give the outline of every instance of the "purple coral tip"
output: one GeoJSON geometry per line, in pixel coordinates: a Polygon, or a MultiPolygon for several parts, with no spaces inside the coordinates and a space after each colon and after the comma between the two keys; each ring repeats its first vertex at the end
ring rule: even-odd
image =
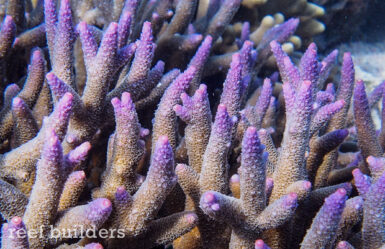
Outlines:
{"type": "Polygon", "coordinates": [[[189,39],[192,43],[196,44],[200,42],[201,40],[202,42],[203,36],[200,34],[191,34],[190,36],[189,34],[189,39]]]}
{"type": "Polygon", "coordinates": [[[92,243],[87,245],[86,244],[85,249],[103,249],[103,246],[99,243],[92,243]]]}
{"type": "Polygon", "coordinates": [[[203,42],[204,43],[206,44],[207,43],[211,44],[212,42],[212,36],[208,35],[207,35],[203,42]]]}
{"type": "Polygon", "coordinates": [[[232,60],[231,64],[239,65],[241,60],[240,54],[238,53],[234,53],[232,56],[232,60]]]}
{"type": "Polygon", "coordinates": [[[372,170],[377,170],[382,168],[384,167],[383,163],[384,164],[380,158],[377,158],[373,156],[368,156],[366,160],[372,170]]]}
{"type": "Polygon", "coordinates": [[[366,160],[367,162],[367,163],[371,164],[375,163],[375,157],[371,156],[369,156],[369,158],[368,156],[366,160]]]}
{"type": "MultiPolygon", "coordinates": [[[[156,168],[162,168],[162,169],[170,172],[174,171],[174,167],[173,154],[172,148],[170,144],[169,139],[166,135],[161,135],[156,142],[155,150],[153,155],[152,157],[152,161],[150,169],[151,172],[156,168]]],[[[151,175],[153,173],[148,173],[151,175]]]]}
{"type": "Polygon", "coordinates": [[[12,218],[11,221],[13,224],[18,224],[22,222],[20,221],[22,221],[20,217],[16,216],[12,218]]]}
{"type": "Polygon", "coordinates": [[[73,174],[72,172],[72,176],[78,180],[82,180],[85,179],[86,176],[84,171],[75,171],[73,174]]]}
{"type": "Polygon", "coordinates": [[[146,21],[146,22],[143,23],[142,34],[142,35],[147,34],[151,34],[152,32],[151,26],[151,22],[146,21]]]}
{"type": "Polygon", "coordinates": [[[203,95],[203,94],[207,93],[207,86],[205,84],[201,84],[197,90],[198,93],[203,95]]]}
{"type": "Polygon", "coordinates": [[[175,167],[175,171],[180,172],[186,171],[185,170],[185,165],[183,164],[177,164],[176,169],[175,167]]]}
{"type": "Polygon", "coordinates": [[[227,107],[223,104],[219,104],[218,107],[217,112],[227,112],[227,107]]]}
{"type": "Polygon", "coordinates": [[[131,16],[131,12],[129,11],[124,11],[123,9],[123,12],[121,16],[121,20],[122,19],[126,20],[127,19],[131,16]]]}
{"type": "Polygon", "coordinates": [[[310,80],[305,80],[304,82],[303,80],[302,86],[308,88],[310,88],[312,83],[311,82],[310,80]]]}
{"type": "Polygon", "coordinates": [[[261,129],[257,132],[261,135],[266,135],[268,133],[266,129],[263,128],[261,129]]]}
{"type": "Polygon", "coordinates": [[[141,128],[140,131],[140,137],[143,137],[141,138],[148,136],[150,134],[150,130],[145,128],[141,128]]]}
{"type": "Polygon", "coordinates": [[[315,43],[313,42],[308,46],[308,50],[309,48],[313,53],[317,51],[317,47],[315,43]]]}
{"type": "Polygon", "coordinates": [[[56,78],[55,74],[52,72],[48,72],[50,73],[47,73],[46,77],[49,82],[51,82],[55,80],[56,78]]]}
{"type": "Polygon", "coordinates": [[[284,57],[283,60],[283,62],[286,68],[290,68],[292,63],[291,59],[288,57],[284,57]]]}
{"type": "Polygon", "coordinates": [[[119,186],[116,191],[115,196],[117,200],[121,200],[126,199],[127,195],[128,197],[128,192],[126,190],[124,186],[119,186]]]}
{"type": "Polygon", "coordinates": [[[160,71],[164,71],[165,63],[164,61],[160,60],[159,60],[154,67],[155,68],[156,68],[160,71]]]}
{"type": "MultiPolygon", "coordinates": [[[[88,154],[91,148],[91,144],[88,142],[84,142],[69,153],[68,158],[69,162],[73,163],[77,163],[84,160],[88,154]]],[[[78,141],[75,136],[69,136],[67,139],[68,142],[71,143],[78,141]]]]}
{"type": "Polygon", "coordinates": [[[274,181],[273,178],[268,177],[267,179],[266,177],[266,185],[273,185],[274,181]]]}
{"type": "Polygon", "coordinates": [[[307,181],[306,180],[303,184],[303,185],[306,190],[310,190],[312,185],[311,182],[307,181]]]}
{"type": "Polygon", "coordinates": [[[290,207],[296,206],[297,200],[298,197],[296,193],[292,192],[293,193],[288,194],[286,199],[285,202],[285,206],[290,207]]]}
{"type": "Polygon", "coordinates": [[[189,223],[191,224],[196,222],[198,219],[197,215],[192,213],[191,214],[187,214],[185,217],[185,220],[189,223]]]}
{"type": "Polygon", "coordinates": [[[215,193],[210,191],[208,192],[206,192],[203,196],[203,201],[207,204],[214,203],[212,202],[216,201],[215,193]]]}
{"type": "Polygon", "coordinates": [[[167,136],[165,135],[161,136],[160,136],[158,140],[158,144],[161,145],[165,145],[169,144],[169,140],[167,136]]]}
{"type": "Polygon", "coordinates": [[[125,187],[123,186],[121,186],[117,188],[116,193],[117,195],[121,195],[126,192],[125,187]]]}
{"type": "Polygon", "coordinates": [[[357,90],[355,91],[360,91],[364,92],[365,90],[365,86],[363,80],[358,80],[356,83],[356,88],[357,90]]]}
{"type": "Polygon", "coordinates": [[[20,42],[20,39],[19,38],[15,38],[13,44],[12,45],[14,48],[18,46],[20,42]]]}
{"type": "Polygon", "coordinates": [[[66,138],[66,141],[71,144],[73,144],[78,141],[78,137],[76,135],[72,134],[68,134],[66,138]]]}
{"type": "Polygon", "coordinates": [[[213,203],[215,204],[211,205],[211,209],[214,211],[218,211],[220,209],[220,205],[217,203],[213,203]]]}
{"type": "Polygon", "coordinates": [[[216,193],[212,191],[209,191],[205,193],[204,194],[202,197],[203,203],[205,206],[213,211],[218,211],[220,208],[220,206],[218,202],[218,198],[216,197],[216,193]]]}
{"type": "Polygon", "coordinates": [[[12,218],[11,221],[12,225],[17,226],[21,225],[22,224],[22,220],[21,217],[16,216],[12,218]]]}
{"type": "Polygon", "coordinates": [[[256,50],[252,50],[250,56],[251,60],[253,64],[256,62],[258,56],[258,52],[256,50]]]}
{"type": "Polygon", "coordinates": [[[119,201],[127,200],[129,196],[129,195],[124,186],[119,186],[116,191],[115,196],[116,200],[119,201]]]}
{"type": "Polygon", "coordinates": [[[347,193],[347,191],[343,188],[339,188],[336,193],[337,193],[341,196],[345,196],[347,193]]]}
{"type": "Polygon", "coordinates": [[[12,16],[8,15],[7,15],[4,20],[4,24],[6,25],[12,22],[13,24],[13,20],[12,16]]]}
{"type": "Polygon", "coordinates": [[[181,116],[183,112],[183,107],[180,105],[175,105],[173,108],[173,109],[179,117],[180,116],[181,116]]]}
{"type": "Polygon", "coordinates": [[[345,104],[345,101],[343,100],[339,100],[334,103],[338,105],[338,107],[342,108],[345,104]]]}
{"type": "Polygon", "coordinates": [[[187,103],[190,99],[189,95],[187,93],[183,92],[180,97],[183,103],[187,103]]]}
{"type": "Polygon", "coordinates": [[[62,6],[64,7],[69,6],[70,2],[70,0],[61,0],[61,6],[62,6]]]}
{"type": "Polygon", "coordinates": [[[357,197],[355,197],[353,201],[354,201],[354,205],[353,206],[356,210],[360,210],[363,206],[364,202],[363,198],[357,197]]]}
{"type": "Polygon", "coordinates": [[[8,85],[5,90],[5,94],[12,92],[19,92],[20,90],[20,89],[18,85],[13,83],[13,84],[8,85]]]}
{"type": "Polygon", "coordinates": [[[281,45],[275,40],[274,40],[270,42],[270,47],[273,49],[278,47],[281,45]]]}
{"type": "Polygon", "coordinates": [[[338,135],[341,137],[347,137],[349,133],[349,130],[347,129],[340,129],[342,130],[338,130],[338,135]]]}
{"type": "Polygon", "coordinates": [[[362,174],[360,170],[360,169],[357,168],[352,171],[353,176],[357,176],[361,174],[362,174]]]}
{"type": "Polygon", "coordinates": [[[137,175],[136,181],[137,185],[141,185],[145,180],[146,179],[145,176],[141,175],[137,175]]]}
{"type": "Polygon", "coordinates": [[[287,23],[294,27],[298,26],[300,20],[298,19],[300,18],[291,18],[285,23],[287,23]]]}
{"type": "MultiPolygon", "coordinates": [[[[96,213],[102,213],[109,214],[111,212],[112,208],[112,204],[110,200],[105,198],[99,198],[95,200],[90,204],[99,212],[96,213]]],[[[98,216],[97,218],[99,218],[98,216]]]]}
{"type": "Polygon", "coordinates": [[[21,109],[23,107],[24,103],[24,102],[21,98],[17,97],[15,97],[12,102],[12,108],[15,109],[21,109]]]}
{"type": "Polygon", "coordinates": [[[123,105],[127,105],[131,103],[132,102],[131,98],[131,94],[128,92],[123,92],[121,99],[123,105]]]}
{"type": "Polygon", "coordinates": [[[347,242],[345,241],[340,241],[337,245],[337,247],[335,248],[340,249],[345,249],[349,248],[349,246],[347,242]]]}
{"type": "Polygon", "coordinates": [[[268,194],[272,189],[274,185],[274,182],[273,178],[268,178],[270,177],[266,178],[265,183],[266,184],[265,189],[265,190],[268,194]]]}
{"type": "Polygon", "coordinates": [[[232,116],[231,119],[231,121],[233,125],[237,123],[238,122],[238,118],[236,116],[232,116]]]}
{"type": "Polygon", "coordinates": [[[59,142],[60,144],[59,139],[54,130],[55,129],[51,129],[50,131],[49,129],[46,140],[46,144],[50,147],[57,145],[59,142]]]}
{"type": "Polygon", "coordinates": [[[68,92],[66,93],[65,93],[63,97],[62,96],[63,101],[68,102],[72,102],[73,98],[73,97],[72,93],[68,92]]]}
{"type": "Polygon", "coordinates": [[[335,93],[335,89],[333,83],[329,83],[328,85],[327,83],[326,92],[327,92],[334,95],[335,93]]]}
{"type": "Polygon", "coordinates": [[[156,20],[160,18],[158,17],[160,17],[158,13],[154,12],[152,15],[152,20],[156,20]]]}
{"type": "Polygon", "coordinates": [[[117,32],[118,27],[118,23],[114,22],[111,22],[109,26],[109,29],[116,30],[117,32]]]}
{"type": "Polygon", "coordinates": [[[118,97],[114,97],[111,101],[111,104],[115,107],[113,108],[117,108],[120,104],[120,101],[118,97]]]}
{"type": "Polygon", "coordinates": [[[343,188],[348,192],[352,191],[352,187],[353,189],[352,184],[348,183],[344,183],[346,184],[343,184],[343,188]]]}
{"type": "Polygon", "coordinates": [[[250,46],[251,47],[255,44],[251,41],[250,40],[246,40],[243,45],[244,46],[248,46],[249,47],[250,46]]]}
{"type": "Polygon", "coordinates": [[[77,151],[79,154],[84,155],[88,153],[88,152],[91,148],[91,143],[87,141],[87,142],[82,143],[78,148],[77,151]]]}
{"type": "Polygon", "coordinates": [[[346,60],[351,58],[351,53],[349,52],[345,52],[343,56],[343,60],[346,60]]]}
{"type": "Polygon", "coordinates": [[[235,183],[239,183],[240,181],[240,176],[238,174],[234,174],[230,179],[230,182],[235,183]]]}
{"type": "Polygon", "coordinates": [[[83,21],[79,23],[77,28],[79,32],[86,32],[88,28],[88,24],[84,21],[83,21]]]}
{"type": "Polygon", "coordinates": [[[251,126],[247,128],[247,131],[246,131],[249,136],[254,135],[258,132],[257,131],[255,127],[251,126]]]}
{"type": "Polygon", "coordinates": [[[40,49],[35,49],[32,55],[32,61],[41,60],[42,58],[42,53],[40,49]]]}
{"type": "Polygon", "coordinates": [[[101,202],[101,206],[104,208],[110,208],[111,207],[111,203],[110,200],[106,199],[105,199],[101,202]]]}
{"type": "Polygon", "coordinates": [[[269,248],[264,242],[262,239],[259,239],[255,241],[255,249],[269,249],[269,248]]]}

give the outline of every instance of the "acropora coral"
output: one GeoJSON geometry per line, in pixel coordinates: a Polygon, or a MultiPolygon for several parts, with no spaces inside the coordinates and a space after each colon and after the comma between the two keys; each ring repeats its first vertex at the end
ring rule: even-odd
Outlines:
{"type": "Polygon", "coordinates": [[[342,65],[337,65],[338,51],[334,50],[325,56],[320,55],[311,39],[325,29],[324,25],[316,19],[325,14],[322,7],[303,0],[122,0],[108,1],[0,0],[0,16],[3,20],[0,32],[0,86],[4,94],[0,116],[0,212],[2,216],[1,249],[137,248],[214,249],[254,248],[258,249],[385,248],[385,125],[385,91],[383,82],[368,95],[362,80],[356,80],[352,56],[348,51],[342,55],[342,65]],[[371,109],[382,98],[382,128],[377,132],[371,116],[371,109]],[[295,49],[297,56],[303,47],[307,47],[299,59],[289,56],[295,49]],[[337,67],[340,72],[337,76],[329,74],[337,67]]]}

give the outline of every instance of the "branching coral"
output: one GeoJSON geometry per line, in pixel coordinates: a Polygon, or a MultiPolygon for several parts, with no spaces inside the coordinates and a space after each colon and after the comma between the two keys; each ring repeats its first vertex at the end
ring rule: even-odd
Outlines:
{"type": "Polygon", "coordinates": [[[62,0],[18,1],[4,1],[0,14],[5,17],[0,32],[0,86],[5,91],[0,114],[0,211],[4,220],[2,230],[2,248],[151,248],[171,245],[175,248],[354,248],[379,248],[384,246],[383,207],[384,129],[377,133],[371,120],[370,109],[384,95],[383,84],[367,96],[362,81],[354,82],[354,68],[350,53],[344,53],[339,83],[329,83],[328,78],[339,53],[334,50],[320,62],[315,43],[310,44],[297,64],[289,55],[288,41],[300,46],[300,39],[293,35],[299,25],[301,37],[311,37],[315,32],[305,32],[310,26],[323,26],[313,19],[324,13],[320,8],[305,1],[289,1],[280,7],[281,1],[243,1],[238,0],[210,1],[136,1],[76,1],[62,0]],[[239,15],[247,12],[246,19],[258,13],[273,14],[280,10],[293,17],[285,21],[281,14],[245,23],[239,15]],[[266,78],[265,65],[271,66],[274,61],[279,71],[266,78]],[[27,71],[25,67],[27,57],[31,57],[27,71]],[[11,70],[17,61],[21,62],[17,69],[11,70]],[[353,175],[355,190],[349,183],[353,175]]]}

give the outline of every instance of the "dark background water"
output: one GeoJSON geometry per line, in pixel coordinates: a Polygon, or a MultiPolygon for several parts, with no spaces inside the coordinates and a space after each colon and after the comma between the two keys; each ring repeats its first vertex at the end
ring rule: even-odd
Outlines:
{"type": "Polygon", "coordinates": [[[332,47],[336,47],[343,43],[359,41],[368,42],[379,42],[385,40],[385,0],[314,0],[313,2],[324,7],[326,14],[320,20],[324,22],[326,26],[325,32],[315,38],[316,41],[322,50],[328,50],[332,47]]]}

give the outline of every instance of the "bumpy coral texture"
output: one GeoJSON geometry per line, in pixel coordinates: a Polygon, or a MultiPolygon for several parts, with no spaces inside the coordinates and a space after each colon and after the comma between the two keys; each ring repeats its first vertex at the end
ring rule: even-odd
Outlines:
{"type": "Polygon", "coordinates": [[[385,147],[385,84],[381,84],[368,95],[362,80],[356,81],[351,53],[343,53],[338,78],[330,76],[338,57],[337,49],[325,56],[319,54],[315,43],[308,42],[312,36],[323,31],[324,26],[316,19],[324,14],[324,10],[311,2],[297,0],[143,0],[90,1],[50,0],[0,0],[0,16],[3,20],[0,31],[0,88],[4,93],[0,115],[0,211],[2,218],[1,249],[69,249],[76,248],[99,249],[105,248],[248,249],[385,248],[385,159],[383,155],[385,147]],[[382,98],[382,130],[376,131],[371,116],[371,108],[382,98]],[[300,60],[293,59],[289,54],[303,47],[300,60]]]}

